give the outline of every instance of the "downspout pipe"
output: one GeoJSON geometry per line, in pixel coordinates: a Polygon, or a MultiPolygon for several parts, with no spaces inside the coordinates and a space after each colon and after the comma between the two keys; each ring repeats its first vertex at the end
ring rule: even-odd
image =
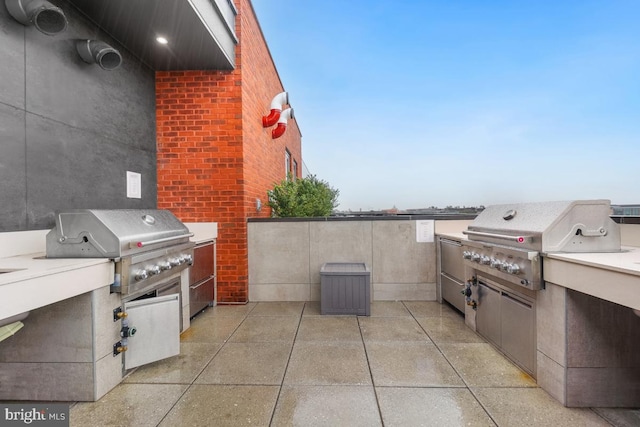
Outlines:
{"type": "Polygon", "coordinates": [[[283,106],[289,104],[288,92],[284,91],[275,96],[271,102],[269,115],[262,117],[263,127],[268,127],[272,126],[278,122],[283,106]]]}
{"type": "Polygon", "coordinates": [[[294,119],[294,111],[292,108],[288,108],[283,111],[278,120],[277,125],[272,131],[272,139],[276,139],[280,137],[285,133],[287,125],[287,119],[294,119]]]}

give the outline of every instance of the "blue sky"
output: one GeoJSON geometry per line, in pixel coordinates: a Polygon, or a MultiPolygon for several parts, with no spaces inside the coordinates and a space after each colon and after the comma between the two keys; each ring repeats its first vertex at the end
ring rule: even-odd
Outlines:
{"type": "Polygon", "coordinates": [[[615,204],[640,203],[640,0],[491,1],[485,0],[253,0],[254,8],[303,136],[303,160],[311,172],[340,191],[339,210],[491,205],[497,203],[600,198],[609,199],[615,204]]]}

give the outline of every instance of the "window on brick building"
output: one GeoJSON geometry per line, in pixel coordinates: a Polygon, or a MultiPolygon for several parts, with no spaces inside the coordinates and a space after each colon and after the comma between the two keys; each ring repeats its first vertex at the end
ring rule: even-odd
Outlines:
{"type": "Polygon", "coordinates": [[[291,171],[291,155],[289,151],[287,150],[285,150],[285,176],[288,181],[291,171]]]}
{"type": "Polygon", "coordinates": [[[298,164],[296,160],[293,160],[293,173],[292,171],[293,180],[296,180],[298,176],[298,164]]]}

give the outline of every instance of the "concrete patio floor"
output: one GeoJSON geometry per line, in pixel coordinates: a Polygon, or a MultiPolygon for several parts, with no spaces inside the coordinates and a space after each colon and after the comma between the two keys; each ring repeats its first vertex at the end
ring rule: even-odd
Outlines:
{"type": "Polygon", "coordinates": [[[181,336],[181,355],[140,367],[98,402],[73,404],[70,410],[70,425],[79,426],[366,426],[640,426],[640,409],[565,408],[538,387],[534,380],[507,360],[481,337],[465,326],[463,316],[449,306],[433,302],[373,302],[370,317],[344,316],[321,316],[318,302],[279,302],[210,307],[192,320],[191,328],[181,336]]]}

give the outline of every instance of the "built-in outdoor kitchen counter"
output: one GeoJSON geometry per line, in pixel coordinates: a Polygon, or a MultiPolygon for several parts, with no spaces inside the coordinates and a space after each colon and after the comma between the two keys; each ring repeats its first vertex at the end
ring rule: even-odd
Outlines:
{"type": "MultiPolygon", "coordinates": [[[[49,230],[0,233],[0,321],[0,325],[20,320],[23,326],[0,342],[0,400],[73,401],[96,401],[123,380],[123,354],[116,354],[113,345],[121,339],[123,322],[115,317],[114,309],[123,306],[121,294],[112,292],[114,281],[114,263],[108,258],[45,258],[45,238],[49,230]]],[[[198,244],[214,241],[217,236],[217,223],[189,224],[193,243],[198,244]]],[[[189,327],[189,303],[188,280],[181,280],[183,301],[186,306],[183,316],[183,330],[189,327]]],[[[188,278],[188,269],[178,275],[188,278]]]]}
{"type": "MultiPolygon", "coordinates": [[[[623,245],[620,252],[584,253],[543,253],[541,258],[544,278],[544,288],[535,292],[535,313],[536,361],[535,377],[537,384],[564,405],[570,407],[640,407],[640,318],[633,312],[640,309],[640,242],[625,237],[637,234],[630,224],[621,227],[623,245]]],[[[462,230],[450,229],[437,233],[437,237],[465,244],[468,239],[462,230]]],[[[466,317],[475,311],[468,305],[465,309],[466,317]]],[[[473,275],[473,271],[466,267],[465,276],[473,275]]],[[[473,328],[473,322],[466,323],[473,328]]]]}
{"type": "Polygon", "coordinates": [[[5,324],[16,318],[21,320],[23,327],[0,343],[0,400],[93,400],[99,398],[120,382],[122,377],[121,357],[112,357],[112,344],[104,338],[118,333],[113,321],[100,322],[92,315],[96,307],[107,307],[119,301],[110,295],[109,287],[114,277],[114,264],[105,258],[45,259],[45,237],[49,230],[35,230],[18,232],[0,233],[0,271],[9,271],[0,275],[0,324],[5,324]]]}
{"type": "Polygon", "coordinates": [[[615,253],[547,254],[543,257],[545,289],[539,292],[537,302],[537,348],[538,384],[562,403],[571,407],[640,407],[640,318],[633,311],[640,309],[640,248],[622,246],[622,252],[615,253]]]}
{"type": "MultiPolygon", "coordinates": [[[[109,285],[113,279],[113,266],[108,259],[45,259],[43,249],[34,248],[33,252],[0,257],[0,325],[5,323],[5,319],[66,299],[109,285]]],[[[11,242],[22,238],[19,233],[0,233],[1,234],[11,234],[16,240],[1,239],[0,244],[5,250],[19,246],[11,242]]],[[[41,245],[44,245],[44,237],[46,230],[33,232],[21,232],[41,237],[41,245]]]]}
{"type": "MultiPolygon", "coordinates": [[[[640,255],[640,247],[628,246],[622,246],[622,252],[610,253],[550,253],[543,256],[543,265],[546,280],[560,284],[564,287],[636,310],[640,310],[640,255]]],[[[453,241],[462,242],[467,240],[466,236],[460,232],[437,233],[437,237],[442,237],[453,241]]]]}

